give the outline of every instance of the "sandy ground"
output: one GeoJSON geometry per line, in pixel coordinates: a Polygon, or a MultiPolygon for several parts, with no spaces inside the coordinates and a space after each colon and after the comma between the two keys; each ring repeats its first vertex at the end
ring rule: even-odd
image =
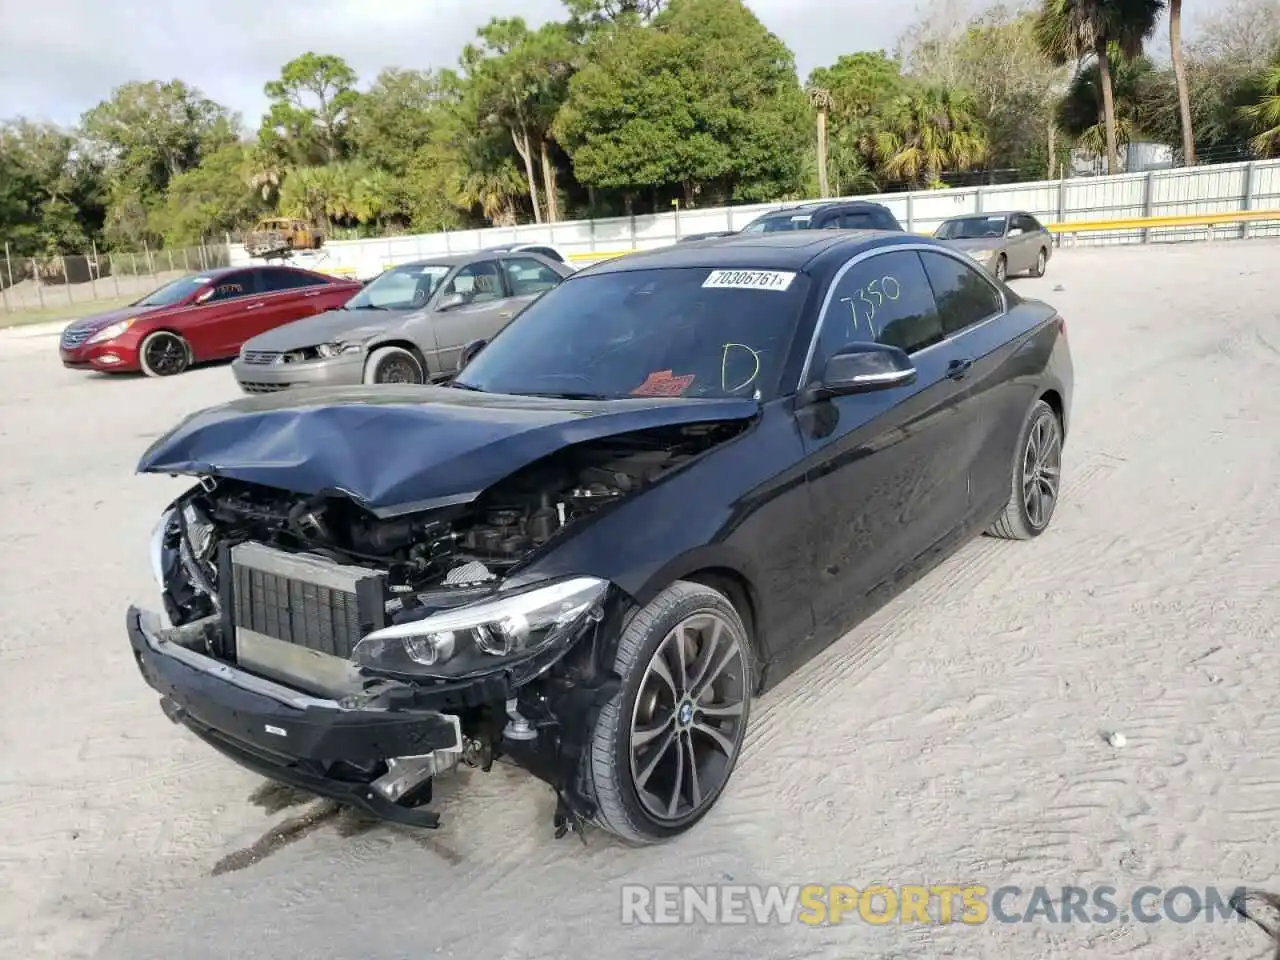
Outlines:
{"type": "Polygon", "coordinates": [[[1280,699],[1274,669],[1280,625],[1280,243],[1252,242],[1062,252],[1043,281],[1014,280],[1020,291],[1055,302],[1067,316],[1078,376],[1063,503],[1050,533],[1030,545],[977,540],[760,702],[735,781],[715,812],[680,843],[636,852],[591,833],[588,844],[550,838],[551,793],[516,771],[469,772],[439,790],[444,828],[424,835],[368,823],[315,801],[271,791],[164,720],[132,664],[122,627],[126,603],[153,600],[145,549],[153,517],[181,482],[130,476],[139,452],[183,413],[236,394],[229,370],[215,366],[172,381],[110,380],[62,370],[49,331],[0,338],[0,846],[0,953],[25,957],[199,958],[638,957],[1261,957],[1267,939],[1252,923],[1054,924],[629,927],[620,924],[621,883],[853,883],[1113,884],[1122,898],[1142,884],[1280,888],[1280,699]],[[1103,741],[1110,730],[1126,736],[1120,748],[1103,741]]]}

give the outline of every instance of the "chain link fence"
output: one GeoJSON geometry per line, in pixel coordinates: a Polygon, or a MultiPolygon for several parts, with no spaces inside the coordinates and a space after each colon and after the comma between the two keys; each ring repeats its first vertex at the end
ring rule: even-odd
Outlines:
{"type": "Polygon", "coordinates": [[[97,251],[47,258],[15,256],[6,246],[0,253],[0,314],[64,309],[92,302],[123,303],[137,299],[162,285],[188,273],[230,265],[226,244],[217,243],[190,247],[128,253],[101,253],[97,251]]]}

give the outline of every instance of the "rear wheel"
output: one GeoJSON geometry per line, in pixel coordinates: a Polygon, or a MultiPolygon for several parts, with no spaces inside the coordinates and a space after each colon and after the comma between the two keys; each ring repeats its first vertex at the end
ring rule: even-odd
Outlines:
{"type": "Polygon", "coordinates": [[[152,377],[174,376],[185,371],[191,362],[191,353],[188,343],[179,335],[169,331],[155,331],[144,338],[139,348],[139,360],[141,368],[145,375],[152,377]]]}
{"type": "Polygon", "coordinates": [[[1002,514],[987,530],[988,534],[999,538],[1025,540],[1039,536],[1051,522],[1059,498],[1061,475],[1062,429],[1056,414],[1048,404],[1039,399],[1032,408],[1019,438],[1018,455],[1012,467],[1010,498],[1002,514]]]}
{"type": "Polygon", "coordinates": [[[422,365],[416,356],[404,348],[391,346],[379,348],[372,353],[366,362],[364,379],[366,383],[384,384],[389,383],[403,383],[422,384],[425,378],[422,365]]]}
{"type": "Polygon", "coordinates": [[[623,682],[620,691],[599,713],[584,764],[598,802],[596,825],[632,843],[655,843],[680,835],[700,820],[718,800],[737,762],[748,720],[754,674],[751,645],[746,627],[732,603],[720,591],[695,583],[677,580],[631,619],[619,642],[614,667],[623,682]]]}
{"type": "Polygon", "coordinates": [[[1038,251],[1036,263],[1029,274],[1033,277],[1042,277],[1045,273],[1047,262],[1047,250],[1043,247],[1038,251]]]}

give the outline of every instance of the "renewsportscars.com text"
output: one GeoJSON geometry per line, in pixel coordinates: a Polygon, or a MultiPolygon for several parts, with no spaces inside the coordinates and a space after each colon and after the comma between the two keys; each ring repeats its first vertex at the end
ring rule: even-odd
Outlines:
{"type": "Polygon", "coordinates": [[[704,885],[622,886],[622,922],[629,925],[728,924],[784,924],[829,925],[851,922],[886,924],[1082,923],[1086,924],[1245,921],[1245,916],[1232,905],[1243,902],[1245,888],[1143,886],[1125,893],[1112,886],[997,886],[947,884],[856,887],[842,884],[777,886],[734,884],[704,885]]]}

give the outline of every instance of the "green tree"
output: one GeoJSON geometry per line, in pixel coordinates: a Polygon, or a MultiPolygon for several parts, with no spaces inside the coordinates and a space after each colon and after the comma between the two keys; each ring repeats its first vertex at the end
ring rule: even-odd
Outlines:
{"type": "Polygon", "coordinates": [[[349,148],[348,135],[351,112],[360,96],[356,90],[357,75],[341,57],[307,52],[285,64],[278,79],[267,83],[263,89],[271,104],[259,132],[260,143],[269,150],[294,163],[333,163],[345,157],[349,148]]]}
{"type": "Polygon", "coordinates": [[[888,126],[875,135],[875,151],[887,176],[932,189],[941,185],[941,174],[946,170],[965,171],[980,163],[985,157],[988,149],[985,134],[975,116],[976,109],[971,96],[963,91],[929,88],[906,94],[898,100],[888,126]]]}
{"type": "Polygon", "coordinates": [[[1254,135],[1249,142],[1256,156],[1264,158],[1280,156],[1280,56],[1267,69],[1261,72],[1256,81],[1258,101],[1240,108],[1240,114],[1252,127],[1254,135]]]}
{"type": "Polygon", "coordinates": [[[630,20],[634,22],[645,23],[651,20],[662,10],[665,0],[565,0],[565,5],[570,14],[571,22],[592,25],[608,24],[630,20]]]}
{"type": "Polygon", "coordinates": [[[0,207],[5,211],[0,220],[0,239],[8,242],[14,255],[50,255],[83,251],[102,231],[106,202],[103,175],[97,160],[80,149],[75,136],[55,126],[21,119],[0,125],[0,207]]]}
{"type": "Polygon", "coordinates": [[[162,191],[174,177],[197,166],[202,158],[237,138],[238,117],[194,88],[177,79],[168,81],[131,82],[114,89],[109,97],[82,115],[80,126],[84,139],[104,157],[110,176],[145,191],[162,191]]]}
{"type": "Polygon", "coordinates": [[[536,223],[543,220],[536,167],[541,165],[548,220],[558,221],[555,170],[550,159],[548,141],[554,137],[554,119],[565,96],[574,58],[568,35],[556,24],[531,32],[521,17],[503,19],[495,18],[477,32],[480,43],[466,46],[461,60],[471,83],[475,106],[482,120],[500,124],[508,133],[522,163],[536,223]]]}
{"type": "Polygon", "coordinates": [[[814,110],[816,121],[816,156],[819,192],[820,197],[825,198],[830,197],[829,178],[828,147],[829,143],[828,132],[828,118],[834,101],[830,90],[822,86],[810,85],[805,89],[810,105],[814,110]]]}
{"type": "Polygon", "coordinates": [[[1050,140],[1056,141],[1053,117],[1055,103],[1065,92],[1068,80],[1066,68],[1052,64],[1040,49],[1035,36],[1035,15],[1018,6],[1011,6],[999,0],[966,21],[949,20],[942,9],[926,19],[921,26],[910,33],[903,54],[913,78],[927,86],[967,89],[973,96],[977,118],[986,131],[990,149],[987,161],[993,167],[1027,169],[1030,158],[1036,158],[1036,171],[1053,176],[1055,150],[1047,148],[1050,140]]]}
{"type": "Polygon", "coordinates": [[[590,61],[573,77],[559,126],[578,180],[592,187],[617,189],[628,195],[643,188],[666,189],[677,186],[690,206],[705,189],[718,198],[771,199],[799,187],[807,136],[805,96],[797,80],[792,55],[739,0],[674,0],[649,26],[623,25],[597,42],[590,61]]]}
{"type": "Polygon", "coordinates": [[[1079,63],[1091,56],[1097,64],[1102,97],[1108,174],[1118,173],[1117,136],[1110,49],[1113,44],[1125,58],[1134,59],[1141,55],[1144,42],[1154,31],[1165,0],[1044,0],[1035,25],[1036,39],[1045,55],[1056,64],[1079,63]]]}
{"type": "MultiPolygon", "coordinates": [[[[1104,91],[1098,62],[1094,62],[1076,74],[1057,111],[1058,123],[1066,134],[1076,140],[1079,147],[1093,157],[1106,157],[1108,148],[1108,137],[1103,117],[1104,91]]],[[[1117,48],[1110,51],[1111,76],[1114,110],[1114,141],[1116,148],[1123,146],[1145,134],[1141,104],[1144,89],[1148,87],[1155,72],[1153,64],[1146,56],[1130,59],[1123,57],[1117,48]]]]}
{"type": "Polygon", "coordinates": [[[456,108],[462,96],[461,81],[453,71],[420,71],[389,68],[379,74],[367,92],[362,94],[352,109],[350,135],[356,153],[367,162],[397,174],[404,174],[420,149],[454,135],[457,117],[456,108]]]}
{"type": "Polygon", "coordinates": [[[205,158],[200,165],[175,176],[169,185],[163,206],[156,211],[153,228],[162,235],[166,245],[195,244],[205,237],[235,230],[250,225],[267,207],[253,183],[250,150],[242,143],[230,143],[205,158]]]}
{"type": "Polygon", "coordinates": [[[831,66],[818,68],[811,72],[808,84],[829,90],[831,94],[829,166],[835,194],[842,195],[853,189],[876,189],[870,169],[875,164],[874,133],[884,126],[898,99],[907,91],[909,84],[902,74],[898,61],[881,51],[843,55],[831,66]]]}

